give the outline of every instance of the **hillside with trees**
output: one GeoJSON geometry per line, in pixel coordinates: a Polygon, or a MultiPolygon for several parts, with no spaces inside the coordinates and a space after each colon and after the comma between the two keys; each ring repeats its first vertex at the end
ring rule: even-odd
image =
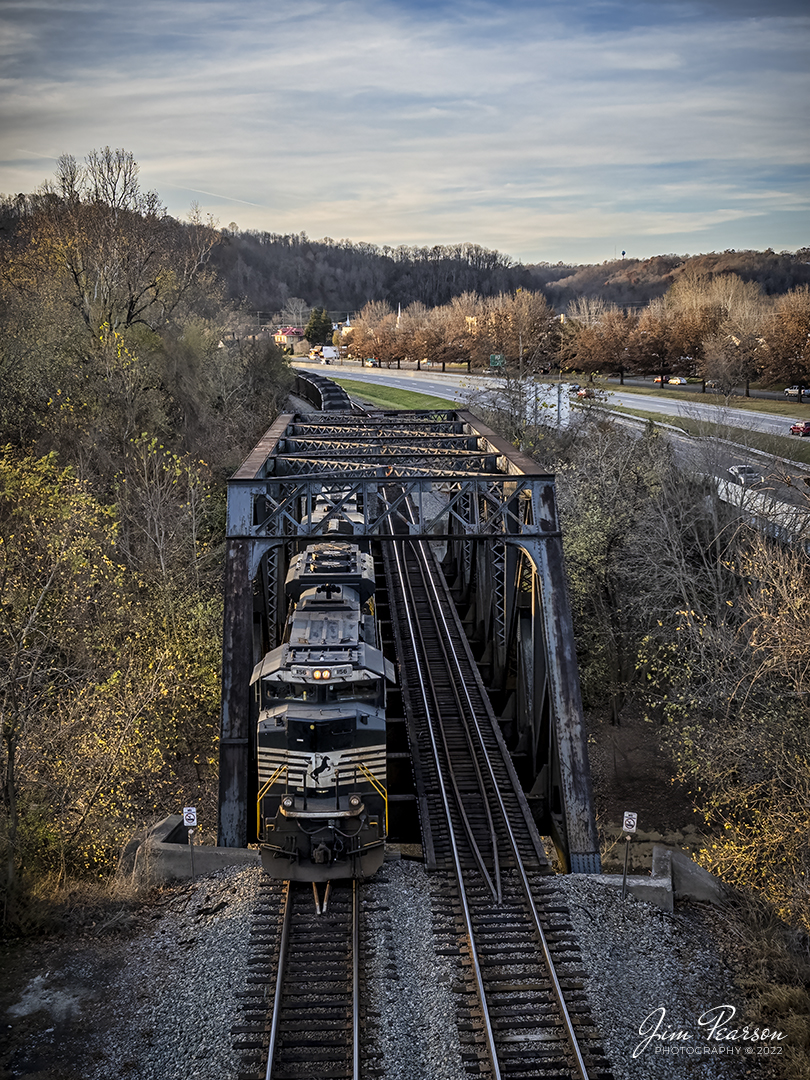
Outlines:
{"type": "Polygon", "coordinates": [[[72,878],[106,876],[124,842],[141,826],[187,804],[197,804],[209,829],[215,828],[225,479],[274,418],[290,384],[286,364],[274,345],[238,336],[225,348],[223,331],[240,323],[209,266],[218,231],[195,210],[185,224],[170,218],[154,193],[142,191],[132,154],[105,149],[81,163],[62,157],[55,178],[34,195],[4,201],[2,215],[0,297],[4,333],[0,339],[0,777],[0,890],[4,925],[25,929],[34,899],[72,878]]]}
{"type": "Polygon", "coordinates": [[[311,240],[305,233],[289,235],[227,229],[222,231],[222,241],[213,254],[212,263],[224,284],[228,298],[252,310],[271,314],[285,308],[291,297],[303,297],[309,307],[325,308],[336,316],[352,313],[374,300],[404,307],[416,302],[431,306],[442,304],[469,290],[486,297],[533,283],[528,270],[504,255],[470,243],[424,247],[379,247],[372,244],[331,239],[311,240]]]}
{"type": "MultiPolygon", "coordinates": [[[[185,223],[170,217],[155,193],[142,191],[132,154],[104,149],[80,163],[66,156],[40,192],[0,200],[0,380],[0,698],[2,797],[0,841],[4,923],[25,929],[31,900],[75,875],[96,879],[107,874],[123,842],[145,823],[193,803],[211,831],[215,823],[225,479],[276,416],[290,386],[289,369],[264,325],[278,312],[326,342],[335,312],[352,312],[351,331],[338,340],[357,356],[376,356],[382,364],[464,362],[479,370],[503,352],[509,384],[520,393],[525,378],[559,372],[690,373],[727,389],[750,380],[810,383],[810,293],[807,254],[739,253],[604,264],[600,267],[524,266],[474,245],[407,249],[222,230],[194,209],[185,223]]],[[[737,884],[756,887],[782,916],[807,929],[808,621],[806,556],[763,539],[729,511],[699,477],[683,475],[652,430],[636,441],[617,433],[598,411],[583,413],[586,439],[527,427],[518,412],[491,419],[558,476],[586,705],[599,722],[619,724],[626,709],[642,710],[710,827],[723,838],[706,853],[706,863],[737,884]]]]}
{"type": "Polygon", "coordinates": [[[539,264],[527,266],[535,281],[535,286],[542,289],[556,310],[564,311],[581,299],[594,300],[624,308],[638,309],[661,297],[682,278],[703,279],[733,275],[745,282],[757,284],[764,295],[770,296],[784,293],[810,282],[810,249],[804,248],[794,253],[784,252],[730,251],[689,256],[663,255],[643,260],[623,258],[597,265],[573,266],[539,264]]]}
{"type": "Polygon", "coordinates": [[[486,368],[490,354],[503,352],[511,369],[523,373],[568,370],[586,373],[680,374],[710,380],[725,389],[757,379],[774,384],[808,381],[804,299],[810,286],[810,252],[731,251],[693,256],[664,255],[645,260],[623,259],[592,266],[514,264],[508,256],[470,244],[424,248],[381,248],[367,244],[238,231],[235,226],[223,231],[210,256],[226,297],[262,326],[284,323],[311,327],[314,344],[325,342],[327,320],[351,322],[351,335],[338,341],[358,357],[375,356],[383,363],[459,361],[486,368]]]}
{"type": "Polygon", "coordinates": [[[289,235],[239,230],[233,225],[221,231],[221,242],[212,253],[211,264],[222,280],[227,297],[253,311],[269,316],[284,309],[292,297],[302,297],[307,308],[325,308],[336,320],[361,309],[366,303],[380,301],[397,310],[419,302],[428,307],[443,306],[465,293],[474,293],[484,299],[519,289],[541,292],[558,314],[567,311],[578,299],[594,300],[636,310],[663,296],[682,276],[706,278],[734,274],[744,281],[757,283],[766,297],[783,293],[810,282],[810,250],[801,249],[795,253],[742,251],[692,255],[663,255],[643,260],[621,259],[596,265],[518,264],[507,255],[470,243],[424,247],[388,247],[347,240],[311,239],[304,233],[289,235]]]}

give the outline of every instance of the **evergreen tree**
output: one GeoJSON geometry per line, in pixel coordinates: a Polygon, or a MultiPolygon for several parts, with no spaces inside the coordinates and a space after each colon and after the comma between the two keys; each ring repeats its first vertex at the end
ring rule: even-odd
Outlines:
{"type": "Polygon", "coordinates": [[[320,309],[314,308],[311,313],[309,321],[305,329],[305,336],[311,345],[322,345],[331,343],[333,331],[332,322],[325,308],[320,309]]]}

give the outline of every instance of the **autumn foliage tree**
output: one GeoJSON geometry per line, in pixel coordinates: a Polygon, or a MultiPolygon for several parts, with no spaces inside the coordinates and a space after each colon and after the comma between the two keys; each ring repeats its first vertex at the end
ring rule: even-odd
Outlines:
{"type": "Polygon", "coordinates": [[[810,929],[810,910],[805,883],[810,864],[807,769],[810,758],[810,714],[807,697],[810,668],[810,637],[807,630],[810,572],[803,547],[776,541],[753,529],[743,511],[720,500],[713,484],[699,474],[679,469],[660,438],[651,432],[635,441],[605,423],[589,429],[589,438],[572,444],[568,459],[558,466],[558,482],[583,690],[587,706],[618,724],[626,707],[644,709],[651,735],[668,752],[679,780],[689,789],[708,836],[699,861],[731,884],[756,890],[787,922],[810,929]]]}
{"type": "Polygon", "coordinates": [[[215,828],[224,501],[223,479],[273,420],[291,382],[286,366],[274,344],[224,331],[241,324],[206,267],[217,233],[195,210],[186,224],[170,218],[154,194],[141,191],[132,155],[107,149],[90,154],[83,165],[63,157],[54,180],[34,195],[6,202],[0,277],[0,307],[8,331],[0,340],[0,437],[7,445],[0,455],[0,767],[3,789],[0,835],[5,922],[24,926],[26,890],[74,875],[99,877],[114,870],[120,846],[142,826],[193,801],[210,829],[215,828]]]}
{"type": "Polygon", "coordinates": [[[48,760],[50,742],[59,726],[59,706],[87,677],[88,670],[93,670],[109,626],[106,610],[119,611],[120,567],[115,559],[112,513],[97,503],[80,484],[71,469],[60,468],[53,455],[35,462],[6,449],[0,459],[0,672],[0,717],[2,721],[2,768],[4,821],[3,838],[6,893],[13,894],[35,819],[46,819],[49,829],[60,829],[66,820],[51,814],[49,776],[60,760],[48,760]]]}
{"type": "Polygon", "coordinates": [[[810,385],[810,287],[804,285],[790,291],[777,301],[771,318],[765,321],[763,331],[764,369],[771,380],[810,385]]]}
{"type": "MultiPolygon", "coordinates": [[[[2,724],[3,815],[0,824],[5,893],[13,905],[20,872],[98,873],[115,861],[116,851],[145,816],[168,812],[213,773],[219,697],[220,598],[203,585],[213,570],[210,555],[216,506],[201,472],[144,437],[133,444],[133,466],[122,480],[118,511],[100,504],[70,468],[59,467],[54,454],[36,461],[7,448],[0,459],[0,717],[2,724]]],[[[212,817],[211,793],[201,800],[212,817]]]]}
{"type": "MultiPolygon", "coordinates": [[[[722,501],[713,480],[712,443],[706,442],[706,460],[684,468],[652,424],[637,438],[602,417],[596,419],[583,413],[572,429],[583,437],[545,437],[538,446],[545,467],[555,471],[584,702],[592,724],[620,724],[641,714],[649,725],[649,739],[672,765],[672,775],[688,790],[706,835],[697,860],[728,883],[754,893],[785,922],[806,932],[810,927],[810,907],[806,885],[810,866],[808,766],[810,762],[810,667],[808,533],[799,512],[792,541],[768,537],[754,527],[745,508],[722,501]]],[[[531,425],[500,414],[489,416],[503,435],[525,446],[531,425]]]]}
{"type": "Polygon", "coordinates": [[[600,313],[599,317],[582,326],[576,337],[569,359],[569,365],[589,374],[598,373],[606,374],[619,373],[622,380],[626,371],[634,369],[637,354],[634,347],[639,318],[633,313],[613,308],[609,308],[600,313]]]}
{"type": "Polygon", "coordinates": [[[59,159],[56,176],[31,197],[13,201],[1,243],[0,307],[11,332],[0,341],[0,368],[6,392],[0,404],[0,437],[26,439],[41,450],[56,449],[70,460],[80,460],[83,474],[115,471],[130,439],[144,430],[185,442],[186,450],[203,440],[207,452],[236,459],[253,443],[257,423],[266,422],[289,379],[273,343],[249,344],[228,335],[233,347],[224,348],[224,324],[237,322],[208,266],[212,249],[220,239],[214,223],[193,207],[185,223],[170,217],[156,194],[141,189],[137,164],[129,151],[106,149],[91,152],[82,164],[69,155],[59,159]],[[250,400],[249,417],[231,425],[232,410],[250,400]]]}

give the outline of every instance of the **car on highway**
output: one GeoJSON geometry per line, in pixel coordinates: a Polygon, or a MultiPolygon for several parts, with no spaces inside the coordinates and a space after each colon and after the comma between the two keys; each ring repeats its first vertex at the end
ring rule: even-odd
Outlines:
{"type": "Polygon", "coordinates": [[[762,482],[762,476],[756,468],[747,464],[738,464],[730,467],[728,471],[733,482],[745,486],[752,486],[762,482]]]}
{"type": "Polygon", "coordinates": [[[805,396],[808,392],[808,388],[804,385],[795,384],[794,386],[784,388],[784,397],[799,397],[800,392],[805,396]]]}
{"type": "MultiPolygon", "coordinates": [[[[663,378],[659,375],[654,378],[654,383],[661,384],[663,378]]],[[[664,375],[663,381],[665,384],[671,382],[670,377],[664,375]]]]}
{"type": "Polygon", "coordinates": [[[579,387],[576,393],[577,398],[581,399],[586,398],[596,398],[596,392],[594,388],[588,387],[579,387]]]}
{"type": "Polygon", "coordinates": [[[810,420],[805,420],[803,421],[799,421],[793,424],[790,428],[790,434],[801,436],[810,436],[810,420]]]}
{"type": "Polygon", "coordinates": [[[686,385],[688,380],[684,377],[674,376],[669,379],[669,385],[686,385]]]}

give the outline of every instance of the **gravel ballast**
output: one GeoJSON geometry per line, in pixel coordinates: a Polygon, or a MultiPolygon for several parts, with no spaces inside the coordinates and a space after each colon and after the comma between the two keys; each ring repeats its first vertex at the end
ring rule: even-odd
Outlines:
{"type": "MultiPolygon", "coordinates": [[[[232,1047],[231,1027],[239,1021],[235,995],[245,987],[252,916],[263,874],[254,867],[228,870],[151,895],[127,930],[115,923],[76,940],[54,939],[31,946],[26,953],[31,966],[10,965],[2,995],[5,1037],[0,1053],[1,1077],[35,1076],[37,1080],[111,1080],[134,1077],[140,1080],[236,1080],[241,1063],[232,1047]]],[[[699,1017],[723,1004],[737,1008],[736,1026],[751,1022],[726,957],[723,913],[704,905],[681,905],[672,916],[589,878],[559,877],[555,883],[567,901],[580,941],[590,1003],[615,1080],[769,1076],[771,1057],[762,1053],[763,1043],[708,1041],[699,1017]],[[680,1031],[679,1039],[668,1043],[654,1039],[639,1052],[645,1018],[664,1008],[661,1030],[680,1031]]],[[[466,1075],[460,1063],[449,962],[433,953],[431,878],[419,862],[404,860],[387,862],[379,878],[364,889],[365,925],[375,933],[374,955],[366,962],[368,982],[380,1007],[369,1028],[382,1053],[385,1080],[459,1080],[466,1075]]]]}

